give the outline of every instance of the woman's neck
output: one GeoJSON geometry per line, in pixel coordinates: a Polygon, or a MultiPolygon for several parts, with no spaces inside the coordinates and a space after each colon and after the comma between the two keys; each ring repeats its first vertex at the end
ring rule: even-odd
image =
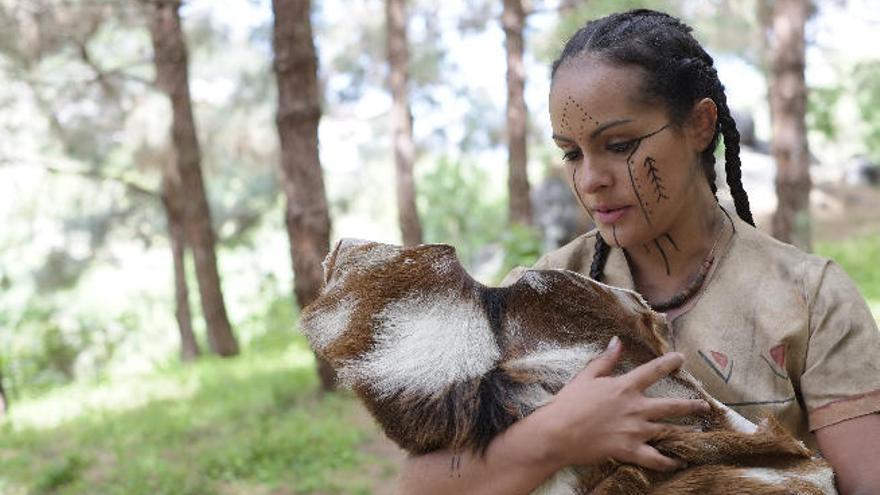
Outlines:
{"type": "Polygon", "coordinates": [[[639,246],[632,247],[625,249],[636,289],[650,302],[656,304],[674,297],[689,286],[700,271],[707,259],[713,255],[726,221],[723,213],[711,193],[707,189],[706,194],[698,194],[698,200],[678,217],[673,225],[665,232],[639,246]]]}

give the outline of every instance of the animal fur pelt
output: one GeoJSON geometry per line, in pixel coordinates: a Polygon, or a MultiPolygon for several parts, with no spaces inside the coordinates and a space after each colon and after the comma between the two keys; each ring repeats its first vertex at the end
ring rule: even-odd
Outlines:
{"type": "MultiPolygon", "coordinates": [[[[449,245],[425,245],[406,248],[362,241],[342,240],[324,262],[325,284],[320,297],[303,311],[302,328],[315,351],[336,367],[341,381],[355,391],[390,438],[410,453],[421,454],[440,449],[483,453],[494,436],[543,405],[581,369],[600,353],[614,334],[620,337],[626,353],[615,373],[623,373],[662,354],[667,350],[665,317],[650,310],[638,294],[599,283],[573,272],[561,270],[529,270],[511,286],[494,288],[481,285],[466,273],[449,245]]],[[[611,461],[599,466],[566,468],[547,481],[535,494],[621,493],[690,494],[731,493],[748,494],[835,493],[831,467],[770,419],[756,426],[708,395],[692,376],[680,370],[646,390],[649,396],[707,399],[713,409],[708,415],[677,420],[701,431],[675,433],[652,443],[661,453],[684,460],[688,467],[671,475],[611,461]]]]}

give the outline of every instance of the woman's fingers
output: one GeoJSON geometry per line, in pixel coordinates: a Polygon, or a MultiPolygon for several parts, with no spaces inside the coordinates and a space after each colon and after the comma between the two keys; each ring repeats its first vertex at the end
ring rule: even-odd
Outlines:
{"type": "Polygon", "coordinates": [[[595,378],[610,375],[619,361],[621,355],[622,347],[620,340],[616,335],[609,342],[605,351],[596,358],[591,361],[580,373],[595,378]]]}
{"type": "Polygon", "coordinates": [[[684,362],[684,358],[682,354],[675,352],[671,352],[643,364],[632,370],[625,375],[627,380],[638,390],[643,391],[661,379],[680,368],[684,362]]]}
{"type": "Polygon", "coordinates": [[[667,472],[682,469],[685,464],[681,461],[670,458],[663,455],[654,448],[646,444],[641,444],[626,458],[619,458],[618,460],[624,462],[639,465],[649,469],[667,472]]]}
{"type": "Polygon", "coordinates": [[[644,410],[646,418],[652,420],[662,419],[704,414],[710,410],[710,406],[706,401],[697,399],[657,398],[646,399],[644,410]]]}

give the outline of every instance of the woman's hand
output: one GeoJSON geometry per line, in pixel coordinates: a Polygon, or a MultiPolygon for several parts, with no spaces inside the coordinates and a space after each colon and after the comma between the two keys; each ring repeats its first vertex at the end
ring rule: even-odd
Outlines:
{"type": "Polygon", "coordinates": [[[701,400],[662,398],[647,398],[643,391],[662,378],[678,369],[684,362],[683,356],[678,353],[668,353],[619,376],[610,376],[620,358],[622,349],[619,339],[615,336],[609,344],[608,349],[586,367],[554,397],[551,402],[532,414],[540,415],[548,454],[558,466],[594,464],[612,458],[621,462],[637,464],[650,469],[668,471],[680,468],[680,462],[665,456],[646,443],[671,430],[688,430],[688,427],[655,422],[662,419],[704,413],[709,410],[709,405],[701,400]]]}

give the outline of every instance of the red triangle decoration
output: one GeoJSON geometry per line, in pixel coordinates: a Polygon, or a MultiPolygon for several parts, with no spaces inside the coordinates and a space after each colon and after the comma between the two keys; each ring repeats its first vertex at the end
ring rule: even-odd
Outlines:
{"type": "Polygon", "coordinates": [[[716,351],[710,351],[710,354],[715,362],[723,369],[727,368],[728,361],[728,357],[724,354],[716,351]]]}
{"type": "Polygon", "coordinates": [[[780,344],[771,348],[769,351],[770,356],[779,367],[785,369],[785,348],[784,344],[780,344]]]}

